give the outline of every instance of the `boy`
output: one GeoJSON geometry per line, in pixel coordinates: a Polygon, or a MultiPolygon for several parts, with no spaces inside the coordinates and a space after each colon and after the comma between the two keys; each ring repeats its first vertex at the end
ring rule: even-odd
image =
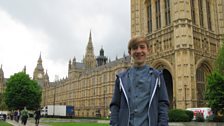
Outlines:
{"type": "Polygon", "coordinates": [[[128,52],[132,59],[133,59],[133,63],[132,67],[118,75],[116,80],[115,85],[113,97],[110,106],[111,113],[110,124],[112,126],[168,126],[168,110],[169,102],[165,82],[163,78],[163,74],[157,70],[145,64],[146,58],[149,52],[149,46],[145,37],[141,36],[135,36],[129,41],[128,48],[128,52]]]}

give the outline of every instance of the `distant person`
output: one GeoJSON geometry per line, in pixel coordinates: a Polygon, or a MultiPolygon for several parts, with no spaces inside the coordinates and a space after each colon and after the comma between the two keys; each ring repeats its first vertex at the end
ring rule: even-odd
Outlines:
{"type": "Polygon", "coordinates": [[[129,41],[128,48],[128,52],[133,60],[133,65],[128,69],[118,74],[116,79],[113,97],[110,106],[111,113],[110,124],[112,126],[168,126],[168,113],[169,101],[166,87],[162,72],[151,67],[146,64],[146,59],[149,53],[150,48],[146,39],[144,36],[135,36],[129,41]]]}
{"type": "Polygon", "coordinates": [[[28,116],[29,118],[28,111],[25,106],[24,108],[21,112],[21,116],[22,124],[25,126],[27,122],[28,116]]]}
{"type": "Polygon", "coordinates": [[[9,117],[10,115],[10,119],[13,120],[13,111],[11,111],[9,117]]]}
{"type": "Polygon", "coordinates": [[[16,120],[19,124],[20,114],[20,110],[18,108],[16,116],[16,120]]]}
{"type": "Polygon", "coordinates": [[[14,113],[13,118],[16,122],[17,120],[17,113],[19,113],[15,110],[14,113]]]}
{"type": "Polygon", "coordinates": [[[39,122],[41,115],[40,109],[38,109],[34,112],[35,118],[35,122],[36,126],[40,125],[39,124],[39,122]]]}
{"type": "Polygon", "coordinates": [[[6,116],[8,115],[4,114],[3,115],[3,120],[6,121],[6,116]]]}

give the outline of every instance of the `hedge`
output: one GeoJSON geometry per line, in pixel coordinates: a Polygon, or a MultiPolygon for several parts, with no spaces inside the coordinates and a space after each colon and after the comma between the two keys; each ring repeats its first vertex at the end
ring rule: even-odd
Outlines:
{"type": "Polygon", "coordinates": [[[191,119],[190,118],[185,110],[177,109],[172,109],[174,110],[170,110],[168,114],[169,118],[169,122],[187,122],[191,119]]]}

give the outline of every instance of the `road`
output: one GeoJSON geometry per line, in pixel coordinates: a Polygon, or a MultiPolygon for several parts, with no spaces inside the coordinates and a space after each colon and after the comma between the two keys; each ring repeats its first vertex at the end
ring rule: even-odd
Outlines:
{"type": "MultiPolygon", "coordinates": [[[[23,126],[23,124],[21,124],[21,120],[20,119],[19,123],[13,120],[6,119],[8,120],[5,121],[13,125],[14,126],[23,126]]],[[[27,122],[26,126],[36,126],[33,119],[30,120],[30,118],[27,122]]],[[[37,125],[40,126],[49,126],[47,125],[37,125]]]]}

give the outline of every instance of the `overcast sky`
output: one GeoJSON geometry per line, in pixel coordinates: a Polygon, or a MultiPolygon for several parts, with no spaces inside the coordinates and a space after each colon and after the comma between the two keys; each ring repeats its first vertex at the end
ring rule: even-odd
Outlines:
{"type": "Polygon", "coordinates": [[[12,75],[22,70],[26,66],[27,73],[33,78],[33,72],[36,66],[40,53],[42,57],[44,70],[47,70],[51,81],[55,81],[55,74],[62,78],[67,76],[68,68],[68,61],[75,56],[77,61],[81,62],[86,51],[90,30],[91,30],[95,56],[98,56],[100,48],[103,47],[105,55],[109,57],[113,61],[116,56],[122,57],[125,51],[127,55],[127,43],[130,37],[130,0],[0,0],[0,63],[3,69],[5,78],[8,78],[12,75]]]}

